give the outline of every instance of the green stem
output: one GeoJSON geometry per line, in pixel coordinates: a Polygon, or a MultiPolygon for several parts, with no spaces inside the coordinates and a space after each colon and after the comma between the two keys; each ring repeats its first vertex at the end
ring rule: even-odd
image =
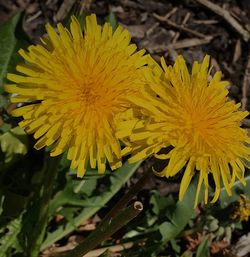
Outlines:
{"type": "Polygon", "coordinates": [[[146,169],[142,176],[137,182],[136,184],[131,187],[130,188],[128,192],[122,197],[108,213],[104,218],[101,223],[101,224],[105,222],[113,217],[117,215],[118,212],[125,208],[132,199],[135,196],[141,191],[144,186],[152,176],[153,172],[152,173],[151,165],[150,167],[146,169]]]}
{"type": "Polygon", "coordinates": [[[134,173],[139,166],[140,166],[141,162],[134,163],[136,164],[131,164],[125,163],[119,170],[115,171],[112,175],[111,185],[108,191],[104,192],[102,196],[98,196],[90,199],[95,206],[88,207],[84,208],[78,216],[74,220],[74,225],[70,223],[65,224],[65,225],[60,227],[55,231],[49,234],[47,238],[42,245],[41,249],[44,249],[65,236],[75,230],[75,227],[79,226],[82,222],[88,219],[101,209],[121,188],[124,184],[134,173]]]}
{"type": "Polygon", "coordinates": [[[123,210],[114,217],[110,219],[106,220],[93,232],[85,239],[83,243],[79,244],[76,248],[68,252],[64,257],[81,257],[88,253],[89,251],[93,249],[98,245],[125,225],[134,218],[143,210],[143,206],[141,202],[137,201],[136,202],[125,209],[123,210]]]}
{"type": "Polygon", "coordinates": [[[49,206],[53,191],[53,187],[55,183],[55,179],[57,174],[58,166],[59,163],[61,158],[60,156],[56,157],[51,157],[47,156],[47,160],[46,161],[47,165],[45,165],[44,173],[43,182],[41,186],[40,195],[39,214],[37,220],[36,226],[34,229],[34,231],[32,243],[29,250],[30,254],[30,257],[37,257],[40,251],[41,245],[44,239],[45,234],[48,221],[49,206]]]}

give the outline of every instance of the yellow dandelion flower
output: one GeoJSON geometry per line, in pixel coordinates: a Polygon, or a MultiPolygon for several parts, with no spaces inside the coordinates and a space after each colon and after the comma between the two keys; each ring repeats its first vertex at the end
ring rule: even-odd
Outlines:
{"type": "Polygon", "coordinates": [[[131,162],[141,159],[153,154],[160,159],[169,159],[168,165],[157,175],[168,177],[175,175],[186,166],[180,187],[179,198],[182,199],[196,170],[200,172],[195,203],[197,205],[199,193],[204,181],[205,189],[205,202],[208,202],[208,175],[211,174],[215,182],[216,189],[212,203],[218,199],[222,180],[228,194],[232,194],[230,190],[236,177],[245,185],[244,174],[246,164],[250,160],[248,145],[250,141],[246,130],[240,128],[241,121],[249,113],[239,111],[240,104],[236,104],[227,97],[228,91],[226,87],[229,83],[221,80],[222,72],[218,72],[211,78],[209,66],[209,56],[205,57],[202,63],[194,62],[191,74],[189,72],[182,56],[179,56],[173,66],[167,66],[163,58],[161,61],[162,68],[156,64],[152,65],[151,76],[148,72],[144,74],[148,84],[144,89],[141,96],[128,96],[129,100],[142,110],[143,119],[136,118],[137,114],[130,110],[127,114],[120,117],[121,122],[118,127],[117,136],[126,142],[127,147],[123,150],[124,154],[132,153],[131,162]],[[158,154],[161,148],[172,147],[168,154],[158,154]]]}
{"type": "Polygon", "coordinates": [[[16,95],[11,98],[12,103],[26,103],[26,106],[16,109],[11,113],[15,116],[23,116],[24,120],[19,123],[29,133],[34,133],[34,137],[38,140],[34,148],[39,149],[50,145],[54,146],[50,156],[56,156],[68,150],[67,158],[71,161],[71,169],[78,168],[77,176],[83,176],[88,162],[93,169],[97,166],[100,173],[104,172],[106,168],[106,159],[113,170],[121,166],[121,155],[120,144],[115,135],[113,118],[116,114],[129,108],[130,104],[123,96],[137,94],[142,86],[141,71],[146,63],[147,58],[144,54],[144,50],[136,51],[136,44],[130,44],[130,33],[120,26],[113,32],[111,25],[107,22],[103,27],[97,24],[96,16],[92,14],[86,18],[86,24],[83,35],[80,25],[75,17],[71,17],[70,31],[58,23],[56,31],[50,25],[46,25],[47,35],[41,39],[41,44],[29,46],[28,51],[22,50],[18,51],[27,63],[17,65],[16,70],[22,74],[8,74],[8,79],[15,84],[6,85],[5,90],[16,95]]]}
{"type": "Polygon", "coordinates": [[[250,199],[245,196],[246,195],[241,194],[239,199],[233,206],[233,211],[230,216],[231,219],[241,221],[248,221],[250,214],[250,199]]]}

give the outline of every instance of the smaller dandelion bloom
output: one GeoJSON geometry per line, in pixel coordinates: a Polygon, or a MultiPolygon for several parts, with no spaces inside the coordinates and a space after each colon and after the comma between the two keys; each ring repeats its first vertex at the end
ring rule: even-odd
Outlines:
{"type": "Polygon", "coordinates": [[[8,74],[8,79],[14,83],[5,86],[6,91],[15,95],[10,99],[14,103],[26,103],[23,107],[16,109],[11,113],[15,116],[24,116],[20,124],[28,133],[34,133],[34,137],[38,140],[34,148],[39,149],[50,145],[54,146],[50,156],[59,155],[68,149],[67,159],[71,160],[71,169],[78,168],[77,176],[83,176],[88,162],[93,169],[97,167],[100,173],[105,172],[107,160],[113,170],[121,166],[121,153],[119,140],[115,137],[114,116],[130,107],[130,103],[123,96],[138,94],[143,83],[141,79],[141,71],[146,63],[147,58],[144,54],[144,50],[136,52],[136,44],[130,44],[130,33],[120,26],[114,31],[108,22],[103,26],[97,25],[96,16],[92,14],[86,18],[86,24],[83,35],[80,24],[74,16],[72,19],[69,30],[58,24],[56,30],[49,25],[46,26],[47,34],[42,40],[41,44],[29,46],[28,51],[22,50],[18,51],[27,63],[17,65],[17,71],[22,74],[8,74]]]}
{"type": "Polygon", "coordinates": [[[250,199],[246,197],[247,196],[241,194],[239,200],[235,203],[233,205],[233,210],[230,216],[231,219],[241,221],[248,221],[250,214],[250,199]]]}
{"type": "Polygon", "coordinates": [[[240,104],[236,104],[228,98],[227,81],[221,81],[221,72],[218,72],[211,78],[209,66],[209,56],[205,57],[202,63],[194,62],[191,74],[189,72],[182,56],[179,56],[173,66],[167,66],[163,58],[161,61],[162,68],[155,63],[152,63],[152,73],[146,72],[145,77],[148,84],[144,89],[141,96],[129,96],[130,101],[134,103],[140,110],[143,118],[136,118],[139,113],[131,110],[127,111],[127,116],[123,114],[119,119],[122,120],[117,131],[117,136],[123,139],[127,145],[123,151],[125,155],[132,152],[131,162],[153,155],[160,159],[168,159],[170,163],[157,175],[168,177],[174,176],[186,166],[180,187],[179,198],[182,199],[190,183],[195,171],[199,171],[199,178],[195,203],[197,205],[199,193],[203,183],[205,187],[205,202],[208,202],[208,177],[210,173],[214,180],[216,189],[212,203],[218,199],[222,180],[228,194],[232,194],[230,190],[236,177],[245,185],[244,174],[245,166],[249,160],[249,149],[247,145],[250,141],[246,130],[239,127],[243,118],[247,116],[248,112],[239,111],[240,104]],[[166,154],[158,153],[161,149],[168,147],[173,148],[166,154]]]}

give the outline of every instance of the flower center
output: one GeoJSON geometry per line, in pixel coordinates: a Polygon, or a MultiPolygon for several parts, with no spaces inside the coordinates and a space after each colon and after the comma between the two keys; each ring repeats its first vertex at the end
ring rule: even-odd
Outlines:
{"type": "Polygon", "coordinates": [[[206,115],[205,111],[198,107],[185,105],[182,112],[183,116],[183,127],[184,127],[186,131],[192,131],[192,133],[196,133],[203,134],[205,133],[207,128],[209,128],[209,124],[207,115],[206,115]]]}
{"type": "Polygon", "coordinates": [[[77,87],[77,91],[76,93],[79,98],[80,102],[84,105],[91,106],[93,106],[99,103],[104,97],[105,99],[105,78],[101,75],[103,74],[99,74],[92,69],[89,69],[91,68],[87,66],[79,70],[79,75],[75,78],[75,82],[77,87]]]}
{"type": "Polygon", "coordinates": [[[182,144],[182,143],[186,142],[190,147],[189,151],[195,152],[199,152],[201,154],[205,154],[209,153],[211,149],[210,150],[209,142],[214,133],[214,126],[218,120],[216,117],[213,117],[213,114],[209,112],[209,108],[206,106],[197,105],[193,105],[193,102],[186,105],[184,104],[180,111],[182,116],[178,122],[179,132],[178,138],[179,138],[178,142],[182,144]]]}
{"type": "Polygon", "coordinates": [[[96,89],[96,84],[93,82],[89,82],[91,83],[84,84],[81,86],[80,91],[80,96],[81,100],[83,103],[92,105],[97,103],[101,98],[101,93],[98,89],[98,86],[96,89]]]}

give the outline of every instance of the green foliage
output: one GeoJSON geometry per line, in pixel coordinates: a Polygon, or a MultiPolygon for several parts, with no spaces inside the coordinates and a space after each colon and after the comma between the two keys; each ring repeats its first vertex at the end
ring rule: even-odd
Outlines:
{"type": "Polygon", "coordinates": [[[22,248],[21,248],[17,237],[21,230],[22,226],[22,214],[21,216],[15,219],[10,222],[5,226],[0,229],[0,256],[3,257],[11,257],[13,253],[22,252],[22,248]]]}
{"type": "MultiPolygon", "coordinates": [[[[23,33],[19,32],[23,29],[19,27],[17,33],[16,32],[21,16],[22,15],[18,14],[14,16],[4,24],[0,25],[0,47],[1,51],[0,58],[0,93],[3,93],[3,86],[6,81],[6,78],[7,72],[12,72],[14,71],[17,64],[17,63],[21,61],[21,58],[17,52],[20,48],[27,46],[27,36],[23,33]],[[21,37],[17,39],[17,34],[21,37]]],[[[2,102],[0,105],[2,106],[2,102]]]]}
{"type": "Polygon", "coordinates": [[[28,138],[26,134],[23,129],[19,127],[16,127],[11,129],[7,132],[1,135],[0,137],[1,157],[0,161],[1,169],[8,167],[12,164],[19,158],[24,155],[27,154],[28,150],[28,138]]]}
{"type": "Polygon", "coordinates": [[[198,248],[196,253],[196,257],[209,257],[209,249],[210,241],[208,237],[206,237],[201,243],[198,248]]]}
{"type": "Polygon", "coordinates": [[[191,251],[188,250],[184,252],[181,256],[182,257],[192,257],[193,255],[191,251]]]}
{"type": "Polygon", "coordinates": [[[115,14],[112,12],[111,11],[107,18],[107,23],[108,21],[111,25],[114,32],[115,30],[118,26],[118,24],[115,14]]]}
{"type": "Polygon", "coordinates": [[[167,242],[176,237],[185,227],[188,223],[190,219],[194,216],[194,202],[196,191],[196,181],[193,181],[189,187],[187,191],[183,200],[184,201],[180,201],[174,206],[167,211],[167,215],[170,221],[166,221],[161,224],[160,223],[159,229],[162,236],[162,241],[167,242]]]}
{"type": "Polygon", "coordinates": [[[50,202],[53,195],[54,183],[50,182],[56,180],[59,167],[60,160],[60,156],[54,157],[53,158],[49,157],[49,152],[45,156],[43,171],[43,177],[39,187],[34,197],[34,202],[31,202],[29,209],[25,214],[24,219],[25,228],[24,229],[24,233],[26,244],[25,251],[26,249],[27,256],[35,257],[39,254],[41,245],[43,241],[47,225],[50,202]]]}
{"type": "Polygon", "coordinates": [[[0,47],[1,51],[0,60],[0,92],[3,92],[3,85],[4,79],[6,76],[8,69],[9,71],[9,66],[11,62],[11,58],[14,53],[16,49],[17,40],[16,40],[15,36],[15,32],[16,26],[20,17],[20,14],[18,14],[15,16],[10,20],[4,24],[0,26],[0,36],[1,34],[0,41],[0,47]]]}
{"type": "Polygon", "coordinates": [[[174,200],[172,195],[171,195],[167,197],[159,195],[161,194],[157,191],[155,191],[154,194],[152,194],[150,201],[150,202],[153,206],[152,211],[157,215],[158,215],[167,207],[173,207],[175,203],[175,200],[174,200]]]}
{"type": "MultiPolygon", "coordinates": [[[[83,179],[78,179],[75,177],[75,173],[73,174],[67,174],[66,177],[66,183],[64,188],[56,193],[50,204],[51,205],[50,210],[50,215],[53,215],[59,208],[64,206],[81,207],[92,206],[91,202],[89,206],[84,199],[88,201],[88,196],[89,198],[96,187],[97,183],[97,181],[101,176],[90,175],[83,179]]],[[[97,171],[95,170],[90,172],[97,175],[97,171]]]]}
{"type": "Polygon", "coordinates": [[[0,217],[2,215],[3,211],[3,206],[4,198],[5,197],[1,196],[0,201],[0,217]]]}
{"type": "Polygon", "coordinates": [[[243,194],[250,198],[250,189],[249,191],[250,185],[250,176],[248,176],[244,179],[246,180],[246,184],[244,187],[240,181],[236,181],[232,189],[232,196],[229,196],[226,191],[224,187],[222,188],[220,196],[220,204],[222,208],[224,208],[228,206],[231,203],[239,199],[239,195],[242,194],[243,194]]]}
{"type": "MultiPolygon", "coordinates": [[[[107,185],[105,191],[96,194],[91,197],[87,197],[83,200],[79,200],[79,196],[74,195],[74,188],[78,187],[81,181],[76,182],[77,186],[72,187],[73,191],[71,191],[73,194],[73,201],[74,205],[85,206],[85,208],[75,209],[68,210],[72,212],[71,218],[73,215],[74,219],[69,223],[64,223],[58,227],[55,231],[48,233],[48,235],[42,246],[42,250],[43,249],[70,233],[78,226],[83,222],[89,218],[103,207],[104,207],[109,200],[119,191],[124,184],[132,175],[138,167],[140,163],[131,164],[125,163],[122,167],[108,176],[105,176],[104,180],[108,179],[105,184],[107,185]],[[74,217],[74,212],[78,213],[77,210],[81,211],[74,217]]],[[[67,186],[61,190],[63,191],[54,197],[60,197],[62,200],[62,195],[65,194],[65,190],[69,190],[68,186],[67,186]]],[[[84,183],[97,183],[94,181],[99,177],[95,175],[93,179],[88,179],[87,175],[87,181],[84,183]]],[[[56,207],[51,204],[50,210],[52,215],[52,210],[56,211],[56,207]]],[[[67,202],[64,201],[64,203],[60,212],[62,213],[67,202]]],[[[51,203],[57,204],[53,199],[51,203]]]]}

